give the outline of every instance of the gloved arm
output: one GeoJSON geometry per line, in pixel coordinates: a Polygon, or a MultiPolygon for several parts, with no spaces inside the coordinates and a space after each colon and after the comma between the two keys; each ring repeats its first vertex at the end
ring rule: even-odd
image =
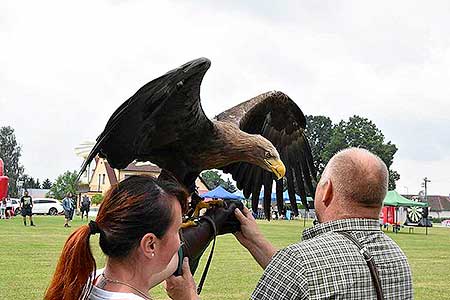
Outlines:
{"type": "Polygon", "coordinates": [[[205,215],[210,217],[214,222],[216,226],[217,230],[217,235],[222,235],[228,233],[234,233],[240,230],[240,223],[236,216],[234,212],[236,208],[242,211],[244,207],[242,202],[238,201],[228,200],[224,200],[224,207],[212,207],[206,211],[205,215]]]}
{"type": "MultiPolygon", "coordinates": [[[[209,221],[204,218],[200,217],[197,226],[182,229],[181,234],[181,238],[184,243],[182,247],[184,257],[188,257],[190,266],[191,273],[194,274],[197,268],[200,259],[209,244],[214,238],[214,230],[209,221]]],[[[233,233],[239,230],[240,226],[240,222],[236,219],[234,211],[236,207],[243,209],[242,203],[240,202],[225,200],[224,203],[224,207],[213,207],[207,210],[205,214],[207,216],[213,221],[217,230],[217,235],[220,235],[228,233],[233,233]]]]}

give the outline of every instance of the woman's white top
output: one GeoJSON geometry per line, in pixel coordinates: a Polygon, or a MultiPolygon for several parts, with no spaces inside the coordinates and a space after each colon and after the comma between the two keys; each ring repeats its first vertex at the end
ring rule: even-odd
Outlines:
{"type": "MultiPolygon", "coordinates": [[[[104,290],[94,285],[89,295],[89,300],[147,300],[133,293],[119,292],[113,292],[104,290]]],[[[104,268],[97,270],[95,274],[98,276],[103,273],[104,269],[104,268]]]]}
{"type": "Polygon", "coordinates": [[[145,299],[133,293],[115,292],[108,291],[101,289],[96,286],[93,286],[93,287],[90,294],[89,295],[89,300],[141,300],[145,300],[145,299]]]}

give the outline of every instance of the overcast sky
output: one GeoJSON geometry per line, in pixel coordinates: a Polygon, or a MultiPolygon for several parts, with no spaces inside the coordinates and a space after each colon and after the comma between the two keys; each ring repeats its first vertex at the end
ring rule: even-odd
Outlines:
{"type": "Polygon", "coordinates": [[[425,176],[431,179],[429,194],[450,194],[450,129],[450,1],[260,1],[173,1],[40,1],[2,0],[0,6],[0,126],[12,126],[22,147],[22,162],[26,173],[42,180],[48,177],[53,180],[66,170],[77,170],[82,162],[73,149],[83,141],[93,141],[102,130],[112,112],[146,82],[192,59],[204,56],[212,60],[212,65],[203,82],[201,95],[204,110],[211,117],[232,106],[268,90],[281,90],[295,100],[305,114],[328,116],[335,122],[357,115],[369,118],[381,129],[387,139],[399,147],[392,168],[400,172],[401,180],[397,182],[397,190],[402,193],[417,193],[425,176]]]}

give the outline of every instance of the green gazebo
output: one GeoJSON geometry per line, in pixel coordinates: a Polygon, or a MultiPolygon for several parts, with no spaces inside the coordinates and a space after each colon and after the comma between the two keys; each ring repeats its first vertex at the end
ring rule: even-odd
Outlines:
{"type": "Polygon", "coordinates": [[[428,204],[423,202],[419,202],[408,199],[402,196],[397,192],[394,190],[392,191],[388,191],[383,203],[384,206],[405,207],[424,207],[428,206],[428,204]]]}

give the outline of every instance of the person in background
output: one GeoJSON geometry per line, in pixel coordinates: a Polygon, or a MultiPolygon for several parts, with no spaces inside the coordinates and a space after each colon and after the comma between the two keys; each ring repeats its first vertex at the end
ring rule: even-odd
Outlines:
{"type": "Polygon", "coordinates": [[[31,195],[30,197],[28,191],[25,191],[24,196],[21,197],[20,203],[21,213],[23,217],[23,222],[25,227],[27,225],[26,220],[26,216],[29,216],[30,224],[30,226],[35,226],[32,219],[32,213],[33,203],[31,195]]]}
{"type": "Polygon", "coordinates": [[[84,195],[80,204],[81,218],[82,221],[83,219],[84,213],[86,216],[86,220],[88,220],[88,214],[90,210],[91,201],[87,195],[84,195]]]}
{"type": "Polygon", "coordinates": [[[15,216],[15,212],[13,206],[12,201],[8,195],[8,198],[6,200],[6,209],[5,214],[7,219],[12,218],[15,216]]]}
{"type": "Polygon", "coordinates": [[[65,218],[65,222],[64,227],[71,227],[69,223],[72,220],[75,208],[73,198],[72,193],[68,192],[66,195],[66,196],[62,201],[62,205],[64,210],[65,218]]]}
{"type": "Polygon", "coordinates": [[[0,218],[2,219],[6,219],[6,199],[4,198],[2,199],[0,199],[0,218]]]}
{"type": "Polygon", "coordinates": [[[413,299],[413,290],[410,266],[405,255],[396,243],[381,231],[379,225],[379,216],[388,187],[388,173],[385,163],[379,158],[365,149],[351,148],[342,151],[333,156],[328,163],[317,186],[314,202],[318,223],[302,232],[302,241],[280,250],[276,249],[260,232],[251,212],[247,209],[234,211],[241,224],[241,231],[234,234],[239,242],[246,247],[260,265],[265,270],[251,298],[260,300],[271,299],[380,299],[382,294],[385,300],[392,299],[413,299]],[[374,261],[374,266],[368,266],[367,261],[374,261]]]}
{"type": "MultiPolygon", "coordinates": [[[[182,221],[182,212],[187,206],[187,191],[177,183],[170,181],[160,181],[150,176],[131,176],[112,186],[105,196],[95,220],[76,229],[70,236],[64,246],[51,282],[44,296],[44,300],[79,299],[99,300],[116,299],[150,299],[149,290],[171,276],[178,267],[178,250],[181,245],[179,232],[182,221]],[[106,267],[96,271],[96,263],[91,251],[90,236],[99,233],[99,245],[106,257],[106,267]]],[[[198,300],[187,258],[183,262],[183,276],[178,276],[184,284],[177,289],[185,288],[179,293],[182,297],[171,299],[178,300],[198,300]]]]}

